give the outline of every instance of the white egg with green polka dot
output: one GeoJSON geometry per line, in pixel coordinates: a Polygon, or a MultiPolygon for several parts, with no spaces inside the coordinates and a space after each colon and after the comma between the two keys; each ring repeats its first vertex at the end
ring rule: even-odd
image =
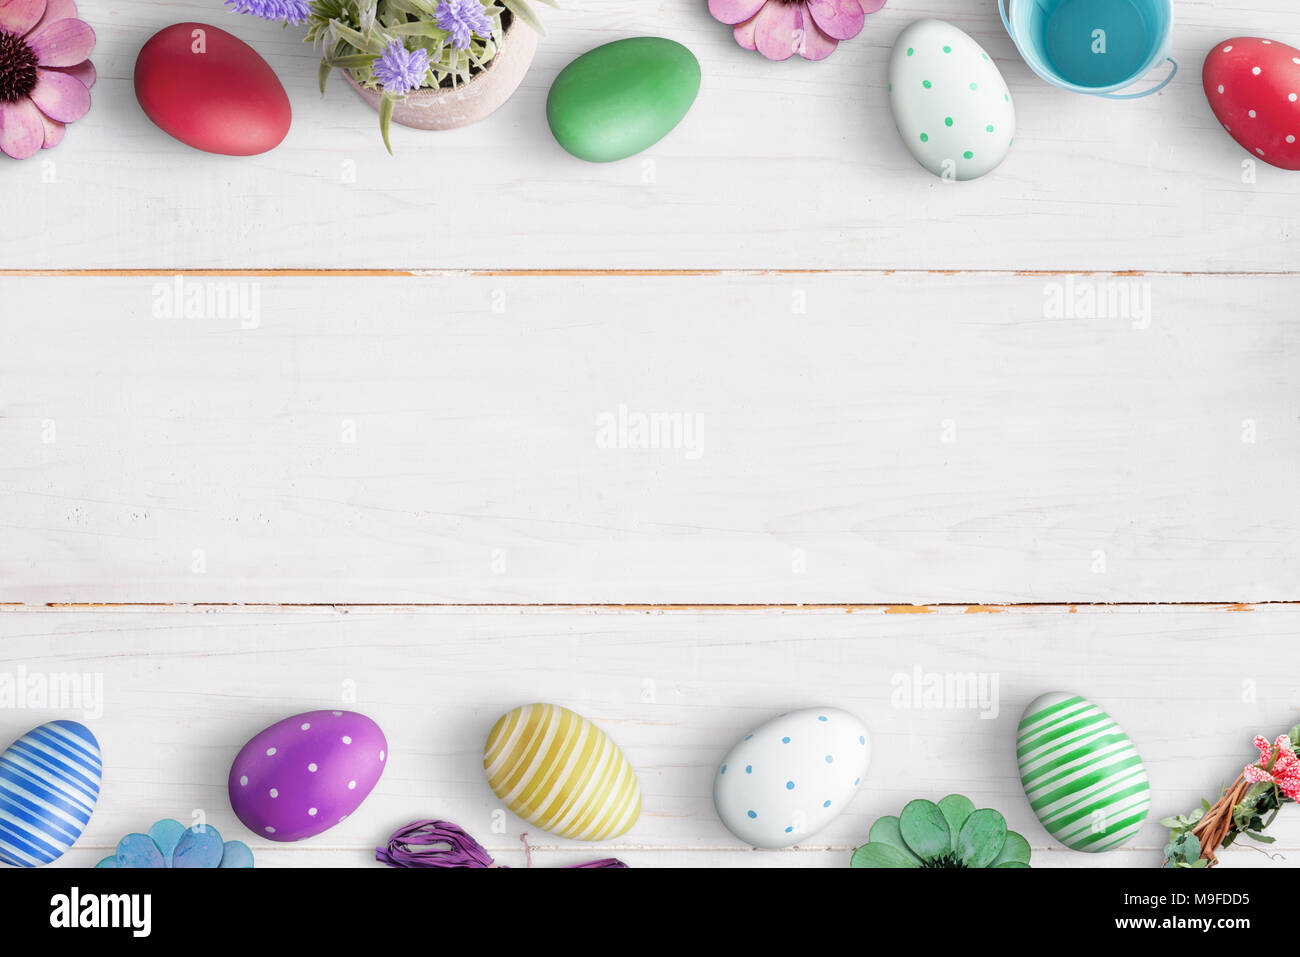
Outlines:
{"type": "Polygon", "coordinates": [[[756,848],[782,848],[806,841],[848,806],[866,773],[870,755],[870,744],[866,729],[857,717],[840,709],[823,707],[798,710],[777,716],[751,732],[735,744],[719,764],[714,781],[714,804],[721,822],[740,840],[756,848]]]}
{"type": "Polygon", "coordinates": [[[915,159],[928,171],[947,180],[965,181],[979,178],[997,167],[1008,154],[1015,137],[1015,111],[1007,85],[993,60],[971,37],[950,23],[927,18],[913,23],[900,34],[891,54],[888,73],[890,102],[899,134],[915,159]]]}

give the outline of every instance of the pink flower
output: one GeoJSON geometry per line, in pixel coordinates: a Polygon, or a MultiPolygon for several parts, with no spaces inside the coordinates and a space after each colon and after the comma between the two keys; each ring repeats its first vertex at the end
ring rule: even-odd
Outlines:
{"type": "Polygon", "coordinates": [[[1271,782],[1287,797],[1293,800],[1300,800],[1300,760],[1293,751],[1289,736],[1283,735],[1278,737],[1272,748],[1264,737],[1258,736],[1252,741],[1260,753],[1260,761],[1255,765],[1246,767],[1243,772],[1245,780],[1252,783],[1271,782]]]}
{"type": "Polygon", "coordinates": [[[809,60],[822,60],[834,51],[839,41],[853,38],[863,29],[866,14],[875,12],[885,5],[885,0],[709,0],[709,12],[720,22],[734,25],[734,37],[743,48],[758,51],[771,60],[786,60],[796,53],[809,60]]]}
{"type": "Polygon", "coordinates": [[[15,159],[27,159],[39,150],[56,146],[62,140],[67,124],[83,117],[90,107],[90,89],[97,75],[88,58],[95,44],[95,34],[87,24],[79,20],[74,0],[0,0],[0,151],[15,159]]]}

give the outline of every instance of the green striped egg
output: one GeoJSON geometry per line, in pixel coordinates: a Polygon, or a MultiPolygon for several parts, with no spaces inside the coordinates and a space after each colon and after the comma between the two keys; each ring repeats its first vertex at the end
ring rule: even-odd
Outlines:
{"type": "Polygon", "coordinates": [[[1139,831],[1149,811],[1150,799],[1147,773],[1138,752],[1127,735],[1109,715],[1083,697],[1053,691],[1036,698],[1025,711],[1018,727],[1017,752],[1022,786],[1036,816],[1053,837],[1073,850],[1092,852],[1108,850],[1124,844],[1139,831]]]}

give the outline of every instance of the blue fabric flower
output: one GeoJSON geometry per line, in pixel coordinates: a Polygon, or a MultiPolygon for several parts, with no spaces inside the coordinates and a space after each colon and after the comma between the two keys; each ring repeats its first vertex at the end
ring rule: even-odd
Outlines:
{"type": "Polygon", "coordinates": [[[373,73],[386,93],[401,95],[418,88],[425,82],[429,61],[428,52],[421,48],[412,52],[404,48],[400,41],[394,40],[389,43],[382,55],[373,62],[373,73]]]}
{"type": "Polygon", "coordinates": [[[470,46],[471,36],[476,35],[484,39],[490,38],[492,30],[492,23],[485,13],[483,5],[479,0],[442,0],[435,13],[435,22],[439,28],[448,31],[450,44],[458,50],[465,50],[470,46]]]}
{"type": "Polygon", "coordinates": [[[237,13],[252,15],[266,20],[281,22],[288,24],[301,24],[306,22],[309,12],[307,0],[225,0],[225,5],[237,13]]]}
{"type": "Polygon", "coordinates": [[[146,834],[130,833],[119,842],[115,854],[100,861],[96,868],[252,868],[254,864],[252,851],[240,841],[223,842],[216,828],[205,825],[186,828],[175,820],[165,819],[155,823],[146,834]]]}

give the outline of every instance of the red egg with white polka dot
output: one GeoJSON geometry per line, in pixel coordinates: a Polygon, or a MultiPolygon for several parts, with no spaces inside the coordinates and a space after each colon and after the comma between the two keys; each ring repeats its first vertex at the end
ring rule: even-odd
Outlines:
{"type": "Polygon", "coordinates": [[[325,710],[291,716],[263,730],[245,744],[233,761],[227,785],[232,808],[242,823],[257,835],[271,841],[288,842],[303,840],[330,829],[356,810],[378,782],[387,759],[387,741],[377,724],[368,717],[352,712],[325,710]]]}
{"type": "Polygon", "coordinates": [[[1233,138],[1253,156],[1281,169],[1300,170],[1300,50],[1280,42],[1259,38],[1239,37],[1220,42],[1207,56],[1203,69],[1204,90],[1215,116],[1233,138]]]}

